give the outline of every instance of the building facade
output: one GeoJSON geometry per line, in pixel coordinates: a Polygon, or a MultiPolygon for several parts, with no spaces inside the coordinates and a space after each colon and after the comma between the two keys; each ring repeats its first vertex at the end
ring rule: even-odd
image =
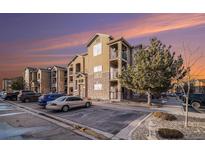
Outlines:
{"type": "Polygon", "coordinates": [[[67,69],[63,67],[57,66],[53,66],[51,69],[51,92],[63,93],[67,93],[67,69]]]}
{"type": "Polygon", "coordinates": [[[69,78],[68,87],[68,95],[77,95],[83,97],[87,97],[92,99],[111,100],[115,101],[119,101],[123,99],[129,99],[132,95],[131,91],[127,90],[126,88],[122,87],[118,78],[121,73],[123,67],[126,67],[127,65],[132,63],[132,57],[133,47],[123,38],[114,39],[112,36],[104,34],[97,33],[91,38],[87,44],[87,53],[82,55],[75,56],[68,64],[68,80],[69,78]],[[77,68],[80,67],[80,69],[77,68]]]}
{"type": "Polygon", "coordinates": [[[46,69],[42,68],[39,68],[37,72],[37,81],[38,87],[37,92],[40,93],[44,93],[42,94],[49,93],[51,90],[51,72],[50,68],[46,69]]]}
{"type": "Polygon", "coordinates": [[[193,84],[193,88],[190,89],[194,92],[192,93],[205,93],[205,79],[196,79],[198,80],[194,80],[193,84]]]}
{"type": "Polygon", "coordinates": [[[66,93],[67,93],[67,72],[66,68],[58,66],[54,66],[51,68],[35,68],[27,67],[24,72],[24,88],[25,90],[29,90],[44,94],[51,92],[66,93]]]}
{"type": "MultiPolygon", "coordinates": [[[[4,78],[2,81],[2,89],[8,92],[12,92],[13,91],[12,86],[12,84],[16,81],[21,81],[22,84],[23,78],[24,77],[15,77],[13,78],[4,78]]],[[[22,86],[23,88],[23,85],[22,86]]]]}
{"type": "Polygon", "coordinates": [[[88,86],[87,80],[88,64],[88,54],[86,53],[84,54],[75,56],[69,63],[67,68],[68,76],[68,94],[71,95],[85,97],[89,96],[88,95],[88,90],[87,86],[88,86]]]}
{"type": "Polygon", "coordinates": [[[37,91],[38,87],[37,82],[37,68],[30,67],[26,67],[24,71],[24,89],[26,90],[30,90],[37,91]]]}
{"type": "Polygon", "coordinates": [[[12,80],[10,79],[9,79],[6,78],[2,80],[2,89],[8,92],[8,91],[12,91],[12,87],[11,89],[12,84],[12,80]]]}

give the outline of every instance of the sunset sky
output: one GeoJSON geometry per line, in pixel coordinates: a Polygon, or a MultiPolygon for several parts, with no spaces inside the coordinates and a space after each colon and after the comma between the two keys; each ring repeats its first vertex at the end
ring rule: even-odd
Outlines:
{"type": "MultiPolygon", "coordinates": [[[[135,45],[142,43],[147,43],[151,37],[156,36],[164,43],[168,45],[172,45],[172,49],[178,54],[182,49],[183,44],[192,49],[199,47],[200,53],[203,53],[205,48],[205,14],[0,14],[0,79],[7,77],[12,77],[22,75],[23,69],[27,66],[40,67],[44,67],[56,65],[66,66],[72,56],[78,53],[86,52],[86,44],[90,38],[96,33],[104,33],[112,35],[114,37],[119,37],[123,36],[130,44],[135,45]]],[[[205,67],[205,57],[197,66],[201,68],[205,67]]],[[[202,73],[201,78],[205,78],[202,73]]],[[[0,80],[0,88],[2,83],[0,80]]]]}

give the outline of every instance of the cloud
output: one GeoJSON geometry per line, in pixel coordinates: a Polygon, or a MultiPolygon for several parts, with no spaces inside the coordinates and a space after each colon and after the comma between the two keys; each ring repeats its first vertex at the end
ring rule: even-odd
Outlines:
{"type": "Polygon", "coordinates": [[[205,14],[145,14],[140,18],[129,20],[125,20],[120,23],[106,23],[100,27],[88,31],[84,31],[77,33],[70,34],[33,40],[22,40],[17,42],[5,43],[0,43],[0,54],[1,52],[0,61],[1,66],[0,71],[20,69],[28,65],[35,66],[41,66],[62,64],[66,64],[68,60],[71,55],[62,54],[58,54],[58,51],[64,49],[75,47],[84,46],[89,40],[91,36],[98,32],[101,33],[106,33],[114,36],[115,37],[119,37],[123,36],[127,39],[131,39],[141,37],[172,30],[183,29],[189,28],[205,24],[205,14]],[[56,51],[56,54],[53,55],[49,54],[49,51],[56,51]]]}
{"type": "Polygon", "coordinates": [[[205,23],[205,14],[147,14],[142,18],[134,19],[115,24],[116,23],[110,23],[106,24],[99,28],[88,31],[60,36],[59,36],[37,40],[34,40],[10,44],[0,44],[1,49],[5,49],[5,47],[9,48],[16,49],[28,52],[43,51],[63,49],[73,47],[80,46],[86,44],[91,36],[98,32],[110,34],[114,36],[118,37],[122,36],[128,39],[134,38],[161,32],[179,29],[187,28],[197,26],[205,23]]]}
{"type": "Polygon", "coordinates": [[[127,21],[121,22],[123,23],[114,24],[106,26],[106,25],[92,31],[90,31],[68,35],[63,36],[49,39],[47,41],[46,39],[41,42],[39,42],[42,46],[38,48],[33,48],[30,50],[35,51],[41,51],[57,49],[61,49],[86,44],[90,37],[96,32],[107,33],[117,37],[121,37],[122,36],[128,39],[134,38],[161,32],[179,29],[187,28],[197,26],[203,24],[205,24],[205,15],[203,14],[151,14],[153,15],[148,15],[143,18],[138,19],[134,20],[134,19],[127,21]]]}

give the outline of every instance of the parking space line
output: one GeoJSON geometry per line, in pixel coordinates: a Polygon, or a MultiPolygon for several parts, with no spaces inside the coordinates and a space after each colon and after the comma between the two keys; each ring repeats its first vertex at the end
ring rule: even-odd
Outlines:
{"type": "Polygon", "coordinates": [[[25,114],[27,112],[15,112],[17,113],[12,113],[4,114],[0,115],[0,117],[9,116],[11,116],[21,114],[25,114]]]}

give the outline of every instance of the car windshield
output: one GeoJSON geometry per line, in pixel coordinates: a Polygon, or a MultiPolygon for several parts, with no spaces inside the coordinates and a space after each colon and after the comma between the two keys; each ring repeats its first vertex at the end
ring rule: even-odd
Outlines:
{"type": "Polygon", "coordinates": [[[42,99],[47,99],[49,95],[43,95],[39,97],[42,99]]]}
{"type": "Polygon", "coordinates": [[[61,96],[63,97],[60,97],[54,100],[57,101],[64,101],[66,98],[66,96],[61,96]]]}

